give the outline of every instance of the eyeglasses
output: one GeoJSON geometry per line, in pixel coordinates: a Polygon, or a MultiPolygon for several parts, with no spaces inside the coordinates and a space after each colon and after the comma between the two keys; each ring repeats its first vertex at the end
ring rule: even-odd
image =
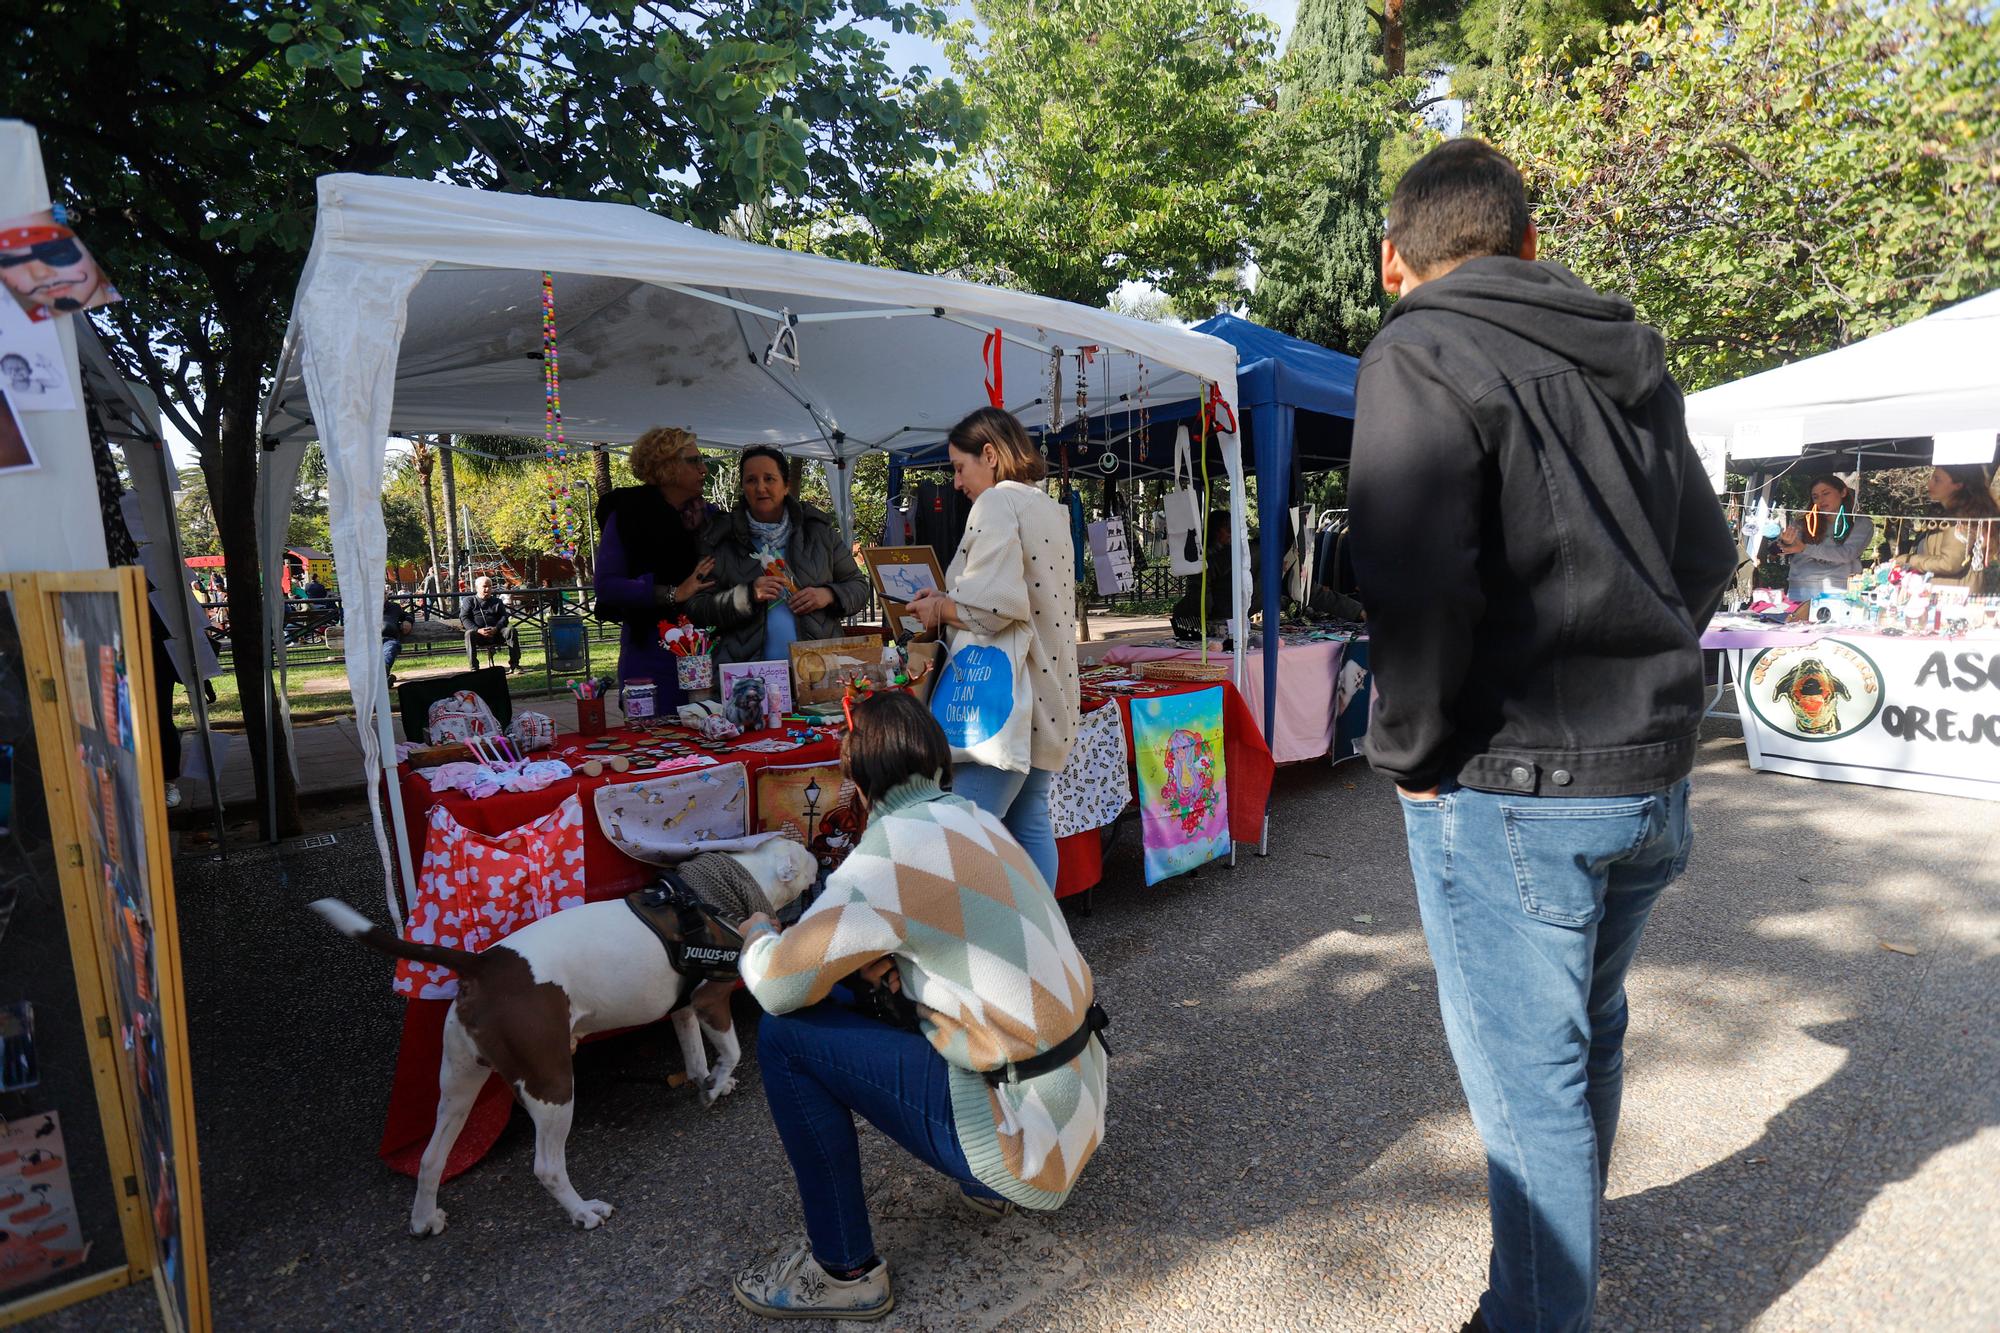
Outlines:
{"type": "Polygon", "coordinates": [[[676,461],[682,464],[697,467],[705,467],[707,460],[701,453],[696,452],[679,456],[676,461]]]}
{"type": "Polygon", "coordinates": [[[82,261],[82,250],[74,237],[64,237],[41,242],[25,248],[25,252],[15,251],[0,254],[0,268],[10,268],[36,261],[50,267],[66,266],[82,261]]]}

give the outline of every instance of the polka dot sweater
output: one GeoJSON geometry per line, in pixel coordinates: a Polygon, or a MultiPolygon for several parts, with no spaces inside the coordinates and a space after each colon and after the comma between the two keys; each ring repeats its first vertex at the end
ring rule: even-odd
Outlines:
{"type": "Polygon", "coordinates": [[[981,494],[971,508],[964,536],[947,572],[947,589],[967,629],[992,636],[1020,623],[1032,630],[1025,666],[1035,697],[1030,762],[1035,769],[1061,771],[1075,738],[1080,712],[1080,687],[1076,650],[1076,570],[1067,509],[1034,486],[1003,480],[981,494]]]}

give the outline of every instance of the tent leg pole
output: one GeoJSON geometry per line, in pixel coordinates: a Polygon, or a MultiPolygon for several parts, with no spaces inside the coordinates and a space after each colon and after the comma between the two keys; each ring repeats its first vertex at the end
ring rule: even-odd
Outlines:
{"type": "MultiPolygon", "coordinates": [[[[399,765],[395,762],[396,749],[387,694],[377,702],[374,718],[382,762],[378,765],[387,785],[396,860],[404,903],[413,906],[416,890],[414,869],[409,850],[406,815],[400,789],[399,765]]],[[[398,903],[396,894],[392,891],[386,895],[391,919],[399,936],[403,930],[403,904],[398,903]]]]}

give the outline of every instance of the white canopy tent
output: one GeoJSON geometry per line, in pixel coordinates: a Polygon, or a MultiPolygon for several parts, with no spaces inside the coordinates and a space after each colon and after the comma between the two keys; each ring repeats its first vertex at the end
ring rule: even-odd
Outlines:
{"type": "MultiPolygon", "coordinates": [[[[851,528],[850,460],[868,452],[933,445],[963,413],[986,402],[995,357],[1005,378],[1004,401],[1034,425],[1044,423],[1051,364],[1068,355],[1061,417],[1073,420],[1076,352],[1098,349],[1086,383],[1088,415],[1129,411],[1145,365],[1151,395],[1188,398],[1206,381],[1234,409],[1236,350],[1221,339],[1019,292],[859,265],[732,240],[623,205],[494,193],[414,180],[334,174],[318,181],[318,221],[263,425],[269,465],[260,471],[260,531],[267,586],[274,587],[300,454],[315,437],[327,457],[332,542],[350,650],[348,667],[372,804],[394,729],[377,653],[386,541],[379,499],[390,435],[473,431],[533,436],[543,433],[542,272],[553,273],[564,428],[571,439],[624,444],[656,424],[688,426],[709,447],[773,446],[823,463],[843,526],[851,528]],[[782,330],[795,342],[795,365],[770,354],[782,330]]],[[[1239,442],[1222,436],[1235,548],[1246,549],[1248,533],[1239,442]]],[[[405,884],[414,885],[395,783],[392,810],[405,884]]],[[[1247,591],[1233,568],[1230,606],[1241,624],[1247,591]]],[[[389,853],[379,806],[374,825],[386,864],[389,853]]],[[[1234,671],[1241,680],[1243,635],[1238,635],[1234,671]]],[[[273,661],[283,652],[273,615],[273,661]]]]}
{"type": "Polygon", "coordinates": [[[1882,452],[1905,464],[1927,461],[1890,445],[1917,437],[1963,436],[1977,454],[1976,433],[1985,435],[1984,458],[1956,457],[1942,461],[1993,462],[1993,437],[2000,428],[2000,291],[1961,303],[1849,346],[1692,395],[1685,404],[1690,435],[1724,443],[1731,462],[1800,456],[1804,452],[1836,452],[1812,446],[1842,445],[1838,452],[1868,454],[1868,442],[1882,442],[1882,452]]]}

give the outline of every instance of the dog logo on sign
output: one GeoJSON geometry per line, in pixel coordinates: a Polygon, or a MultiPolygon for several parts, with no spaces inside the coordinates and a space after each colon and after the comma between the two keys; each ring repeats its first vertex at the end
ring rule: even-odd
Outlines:
{"type": "Polygon", "coordinates": [[[1797,739],[1818,742],[1835,740],[1859,731],[1873,721],[1883,704],[1880,670],[1866,654],[1843,641],[1824,639],[1809,644],[1768,649],[1758,654],[1750,667],[1747,697],[1754,713],[1768,728],[1797,739]]]}

